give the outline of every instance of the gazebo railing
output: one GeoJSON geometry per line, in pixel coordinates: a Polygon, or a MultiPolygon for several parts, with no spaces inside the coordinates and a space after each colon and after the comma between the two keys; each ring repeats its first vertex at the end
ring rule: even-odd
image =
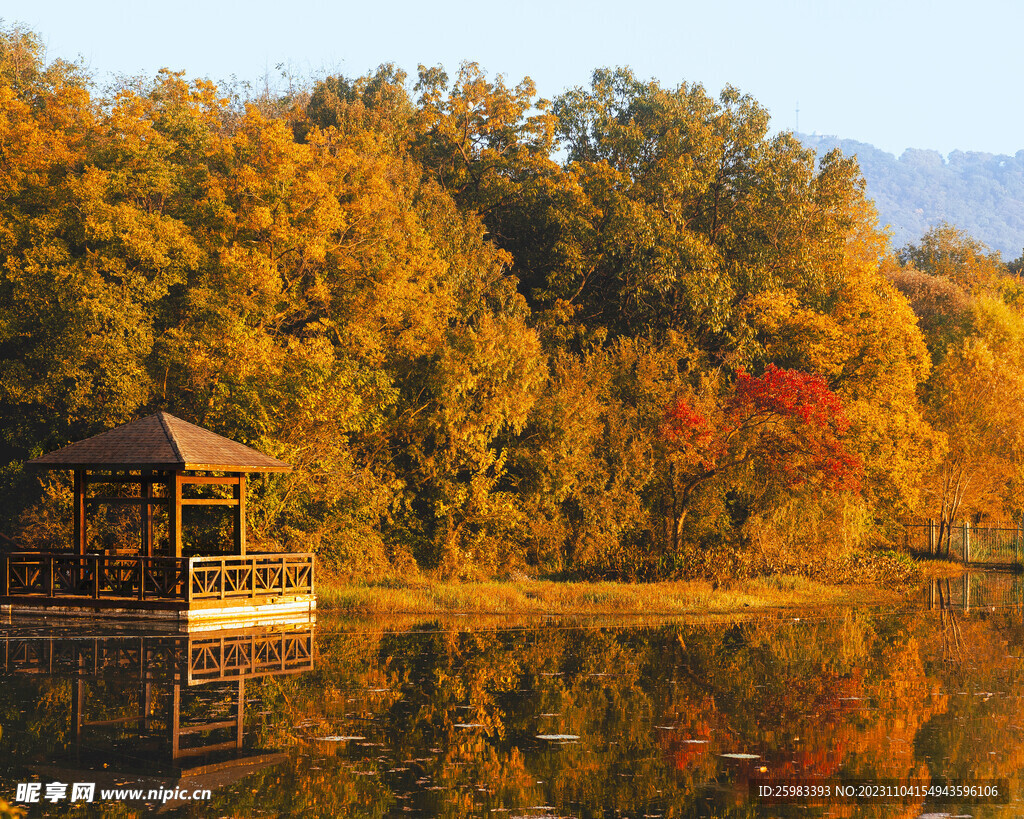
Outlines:
{"type": "Polygon", "coordinates": [[[113,556],[97,553],[78,554],[62,552],[39,553],[20,552],[3,556],[4,569],[2,595],[6,597],[39,596],[52,598],[81,597],[96,599],[116,598],[142,600],[182,598],[186,587],[187,561],[171,557],[113,556]]]}
{"type": "Polygon", "coordinates": [[[209,607],[248,600],[313,594],[313,555],[308,553],[257,554],[244,556],[176,558],[172,557],[114,556],[98,553],[77,554],[64,552],[16,552],[1,556],[3,573],[0,577],[0,598],[81,598],[97,600],[180,601],[188,606],[209,607]]]}
{"type": "Polygon", "coordinates": [[[260,555],[189,558],[190,574],[188,598],[190,603],[201,603],[313,593],[313,555],[308,553],[281,553],[260,555]]]}

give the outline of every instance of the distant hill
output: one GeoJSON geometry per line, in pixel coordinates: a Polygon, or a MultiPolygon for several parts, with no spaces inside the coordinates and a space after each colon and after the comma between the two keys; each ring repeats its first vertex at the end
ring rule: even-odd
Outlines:
{"type": "Polygon", "coordinates": [[[800,141],[822,154],[838,146],[846,155],[856,155],[867,183],[869,196],[874,200],[882,223],[890,225],[895,249],[917,241],[929,227],[944,221],[968,232],[972,237],[1001,252],[1004,260],[1011,261],[1021,256],[1024,248],[1024,149],[1011,156],[977,152],[954,151],[946,158],[934,150],[907,149],[898,157],[865,143],[836,137],[798,134],[800,141]]]}

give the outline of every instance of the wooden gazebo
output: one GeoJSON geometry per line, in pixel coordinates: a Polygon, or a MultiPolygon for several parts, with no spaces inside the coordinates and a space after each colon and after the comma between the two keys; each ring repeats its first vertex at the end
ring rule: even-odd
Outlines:
{"type": "Polygon", "coordinates": [[[27,465],[42,470],[74,470],[74,534],[70,552],[17,552],[4,556],[0,605],[54,608],[121,609],[243,615],[268,608],[313,609],[313,556],[293,553],[249,554],[246,543],[246,490],[248,473],[289,472],[290,465],[164,412],[159,412],[32,460],[27,465]],[[184,557],[182,545],[182,509],[186,506],[227,506],[233,518],[233,541],[216,549],[217,554],[184,557]],[[90,549],[89,517],[101,505],[138,507],[140,536],[134,544],[120,543],[116,549],[90,549]],[[195,491],[212,486],[230,487],[230,496],[195,496],[195,491]],[[166,510],[165,537],[155,537],[154,511],[166,510]],[[106,487],[105,493],[89,494],[96,487],[106,487]]]}

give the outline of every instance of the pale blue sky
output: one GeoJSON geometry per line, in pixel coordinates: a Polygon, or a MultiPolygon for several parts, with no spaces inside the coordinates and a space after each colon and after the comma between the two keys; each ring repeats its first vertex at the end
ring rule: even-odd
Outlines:
{"type": "Polygon", "coordinates": [[[267,73],[277,82],[276,64],[283,63],[296,75],[361,74],[383,62],[395,62],[414,76],[417,64],[442,64],[453,74],[462,60],[477,60],[489,74],[503,73],[511,84],[529,74],[544,97],[587,82],[595,66],[631,65],[637,74],[673,86],[681,81],[700,82],[715,93],[728,82],[753,95],[772,112],[775,129],[794,129],[798,102],[800,130],[857,139],[898,154],[907,147],[1013,153],[1024,148],[1024,114],[1019,87],[1024,71],[1024,51],[1020,46],[1024,7],[1022,0],[927,0],[791,0],[787,2],[744,0],[657,2],[653,0],[569,2],[530,0],[503,3],[435,2],[330,2],[319,0],[154,3],[143,0],[0,0],[0,15],[8,25],[19,21],[41,34],[51,58],[81,56],[99,80],[111,73],[151,74],[163,66],[218,80],[233,76],[259,83],[267,73]]]}

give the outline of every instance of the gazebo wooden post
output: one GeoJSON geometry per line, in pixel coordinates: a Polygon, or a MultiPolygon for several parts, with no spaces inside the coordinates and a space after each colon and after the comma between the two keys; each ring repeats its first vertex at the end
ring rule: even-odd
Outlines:
{"type": "Polygon", "coordinates": [[[153,496],[152,470],[141,470],[140,496],[142,500],[141,507],[141,526],[142,546],[141,553],[148,558],[153,557],[153,521],[151,501],[153,496]]]}
{"type": "Polygon", "coordinates": [[[233,497],[236,501],[234,528],[234,547],[238,555],[246,557],[246,502],[247,482],[245,473],[238,473],[233,476],[237,479],[233,486],[233,497]]]}
{"type": "Polygon", "coordinates": [[[86,508],[87,470],[77,468],[74,472],[74,545],[75,553],[80,557],[85,556],[87,539],[86,508]]]}
{"type": "Polygon", "coordinates": [[[182,524],[182,486],[183,472],[174,470],[169,476],[167,484],[168,506],[169,554],[178,558],[182,558],[181,532],[182,524]]]}

